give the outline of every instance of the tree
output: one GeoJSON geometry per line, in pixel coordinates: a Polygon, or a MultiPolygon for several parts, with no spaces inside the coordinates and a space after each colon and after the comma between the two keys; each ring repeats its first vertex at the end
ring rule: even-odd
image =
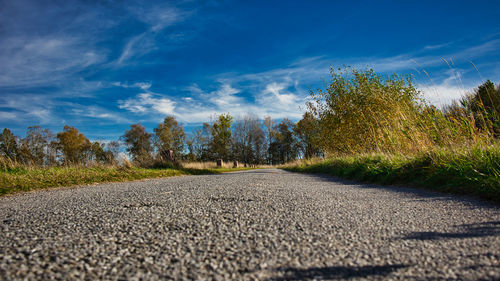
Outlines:
{"type": "Polygon", "coordinates": [[[234,126],[232,140],[232,152],[235,159],[244,163],[253,164],[262,163],[265,157],[263,149],[265,145],[265,137],[264,132],[262,129],[260,120],[254,116],[248,115],[239,120],[238,120],[234,126]]]}
{"type": "Polygon", "coordinates": [[[188,153],[185,155],[185,159],[188,161],[193,162],[197,160],[194,147],[194,139],[191,137],[189,137],[186,142],[187,147],[188,149],[188,153]]]}
{"type": "Polygon", "coordinates": [[[271,145],[273,132],[274,132],[274,127],[275,123],[271,118],[270,116],[266,116],[264,120],[264,125],[266,129],[266,135],[265,137],[267,141],[266,144],[267,147],[265,149],[267,152],[267,157],[268,163],[271,163],[271,156],[269,153],[269,149],[271,145]]]}
{"type": "Polygon", "coordinates": [[[231,129],[231,125],[233,121],[233,117],[229,114],[223,114],[219,115],[217,120],[212,126],[212,151],[215,153],[216,157],[226,160],[228,159],[230,153],[231,129]]]}
{"type": "Polygon", "coordinates": [[[53,146],[50,145],[54,137],[52,133],[49,129],[44,129],[39,126],[31,126],[27,128],[26,137],[21,141],[25,147],[29,152],[25,153],[30,159],[28,161],[36,165],[53,164],[55,161],[55,153],[53,150],[53,146]]]}
{"type": "Polygon", "coordinates": [[[193,155],[192,161],[207,161],[214,160],[213,154],[210,149],[212,141],[212,126],[208,123],[203,123],[203,126],[194,131],[191,135],[189,139],[188,143],[189,153],[193,155]]]}
{"type": "Polygon", "coordinates": [[[107,164],[111,164],[115,163],[115,156],[114,152],[109,149],[110,146],[96,141],[92,143],[91,148],[91,158],[92,156],[94,162],[98,163],[107,164]]]}
{"type": "Polygon", "coordinates": [[[272,164],[283,164],[296,159],[298,154],[297,153],[296,141],[294,137],[293,132],[294,124],[289,120],[285,118],[282,122],[278,123],[274,128],[272,136],[272,141],[269,148],[269,153],[272,164]]]}
{"type": "Polygon", "coordinates": [[[477,127],[481,129],[487,130],[492,133],[496,137],[500,137],[500,85],[496,89],[493,81],[488,80],[476,88],[473,93],[468,94],[459,101],[466,111],[473,116],[477,127]]]}
{"type": "Polygon", "coordinates": [[[121,137],[127,146],[127,152],[129,152],[134,162],[138,163],[140,165],[145,165],[149,164],[152,159],[151,152],[152,152],[151,139],[152,135],[146,132],[145,127],[140,124],[132,124],[130,130],[126,130],[125,134],[121,137]]]}
{"type": "Polygon", "coordinates": [[[17,161],[18,157],[18,145],[16,139],[16,138],[9,129],[5,128],[4,129],[3,131],[0,135],[0,154],[14,161],[17,161]]]}
{"type": "Polygon", "coordinates": [[[88,153],[91,148],[91,144],[89,140],[81,133],[76,128],[65,125],[63,131],[57,134],[58,143],[58,147],[62,153],[66,164],[83,163],[88,159],[88,153]]]}
{"type": "Polygon", "coordinates": [[[308,159],[312,157],[321,155],[321,151],[318,146],[319,132],[318,128],[319,124],[318,120],[314,118],[314,116],[309,112],[305,112],[302,119],[298,122],[294,128],[294,132],[298,140],[297,144],[303,155],[303,157],[308,159]]]}
{"type": "Polygon", "coordinates": [[[112,157],[112,163],[116,163],[117,160],[120,152],[120,142],[116,141],[112,141],[106,144],[106,152],[107,150],[110,154],[109,157],[112,157]]]}
{"type": "Polygon", "coordinates": [[[185,135],[184,128],[178,124],[177,120],[173,116],[169,116],[164,119],[164,122],[158,125],[154,130],[156,138],[156,146],[158,150],[158,153],[163,160],[168,159],[166,154],[168,150],[173,150],[175,154],[180,155],[183,153],[185,140],[185,135]]]}

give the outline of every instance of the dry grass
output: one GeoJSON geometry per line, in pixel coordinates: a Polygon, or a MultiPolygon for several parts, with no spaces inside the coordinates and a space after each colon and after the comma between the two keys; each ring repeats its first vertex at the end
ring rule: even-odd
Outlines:
{"type": "Polygon", "coordinates": [[[471,115],[461,115],[450,118],[441,111],[427,104],[423,100],[419,91],[415,89],[409,77],[395,76],[384,78],[378,75],[371,70],[363,71],[348,68],[343,71],[336,72],[332,70],[332,81],[326,90],[313,93],[314,102],[309,104],[310,111],[319,121],[319,144],[330,156],[347,155],[353,155],[361,153],[403,153],[413,154],[435,148],[445,147],[468,146],[476,144],[488,144],[492,142],[493,133],[488,129],[477,125],[477,120],[471,115]]]}
{"type": "Polygon", "coordinates": [[[28,167],[5,171],[0,171],[0,195],[22,191],[26,191],[53,187],[78,185],[108,182],[119,182],[143,179],[175,176],[189,174],[188,172],[174,169],[147,169],[134,167],[128,168],[117,166],[100,166],[86,167],[65,166],[61,167],[28,167]]]}
{"type": "MultiPolygon", "coordinates": [[[[212,162],[214,161],[210,162],[183,162],[181,163],[182,167],[190,169],[216,169],[218,168],[216,162],[212,162]]],[[[233,163],[228,162],[224,162],[222,166],[222,168],[224,168],[228,169],[233,168],[233,163]]]]}
{"type": "MultiPolygon", "coordinates": [[[[222,167],[217,167],[216,162],[183,162],[181,163],[182,167],[189,169],[235,169],[232,162],[223,162],[223,163],[222,167]]],[[[255,165],[251,166],[246,167],[248,168],[276,168],[276,166],[268,165],[255,165]]],[[[244,168],[244,164],[240,163],[238,169],[244,168]]]]}
{"type": "Polygon", "coordinates": [[[17,192],[63,186],[81,185],[108,182],[121,182],[144,179],[186,175],[215,174],[236,171],[253,169],[258,167],[243,167],[233,168],[231,163],[226,163],[221,167],[217,167],[215,162],[210,162],[184,163],[181,165],[164,165],[153,168],[145,168],[133,166],[127,159],[122,159],[121,164],[113,165],[94,164],[88,165],[77,165],[55,166],[49,167],[30,165],[24,165],[0,156],[0,196],[3,195],[17,192]]]}

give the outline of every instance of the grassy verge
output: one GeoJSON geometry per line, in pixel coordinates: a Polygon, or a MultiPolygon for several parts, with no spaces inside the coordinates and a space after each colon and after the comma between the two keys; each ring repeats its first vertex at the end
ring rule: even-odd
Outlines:
{"type": "Polygon", "coordinates": [[[0,196],[17,192],[54,187],[78,185],[109,182],[121,182],[152,178],[157,178],[186,175],[215,174],[250,169],[248,168],[212,168],[206,169],[178,168],[150,169],[133,167],[129,168],[117,167],[52,167],[46,168],[18,167],[0,172],[0,196]]]}
{"type": "Polygon", "coordinates": [[[383,184],[404,184],[457,194],[466,194],[479,196],[485,199],[500,203],[500,145],[483,147],[477,146],[471,148],[450,150],[446,149],[437,149],[411,156],[378,154],[339,157],[322,161],[303,161],[285,167],[284,169],[297,172],[318,173],[328,174],[344,178],[383,184]]]}

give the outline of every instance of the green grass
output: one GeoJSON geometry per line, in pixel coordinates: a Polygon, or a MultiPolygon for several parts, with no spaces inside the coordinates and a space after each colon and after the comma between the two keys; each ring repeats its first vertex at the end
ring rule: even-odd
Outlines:
{"type": "Polygon", "coordinates": [[[246,170],[251,168],[223,168],[201,169],[177,168],[150,169],[133,167],[129,168],[117,167],[57,167],[39,168],[18,166],[12,169],[5,169],[0,172],[0,196],[17,192],[56,187],[80,185],[109,182],[121,182],[153,178],[159,178],[184,175],[216,174],[226,172],[246,170]]]}
{"type": "Polygon", "coordinates": [[[400,184],[427,188],[444,192],[479,196],[485,199],[500,203],[500,145],[494,145],[486,147],[476,146],[464,149],[436,149],[409,156],[380,154],[361,155],[338,157],[315,163],[300,162],[286,167],[283,169],[299,172],[328,174],[344,178],[367,182],[395,185],[400,184]]]}

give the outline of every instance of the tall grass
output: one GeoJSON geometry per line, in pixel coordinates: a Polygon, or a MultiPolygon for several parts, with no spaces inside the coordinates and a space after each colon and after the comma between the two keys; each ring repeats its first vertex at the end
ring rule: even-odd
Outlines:
{"type": "Polygon", "coordinates": [[[493,134],[488,128],[477,126],[473,115],[458,115],[450,118],[442,111],[426,103],[421,94],[414,86],[411,77],[395,75],[384,78],[378,75],[372,70],[360,71],[350,68],[342,70],[331,70],[332,80],[325,91],[312,92],[313,101],[308,105],[310,111],[319,121],[320,132],[318,145],[324,149],[329,156],[377,152],[382,153],[416,153],[439,147],[469,146],[477,143],[486,144],[491,143],[493,134]]]}

